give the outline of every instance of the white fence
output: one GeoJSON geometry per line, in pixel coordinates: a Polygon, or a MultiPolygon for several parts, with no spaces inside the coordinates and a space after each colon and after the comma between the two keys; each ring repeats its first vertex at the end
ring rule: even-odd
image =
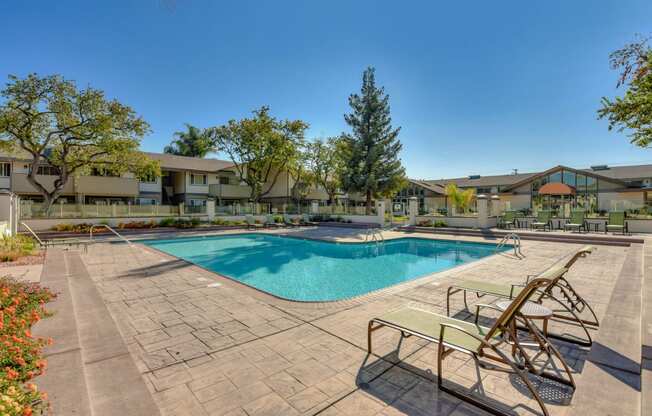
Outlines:
{"type": "Polygon", "coordinates": [[[116,218],[159,217],[180,216],[180,207],[177,205],[139,205],[117,204],[110,205],[92,204],[54,204],[47,213],[44,209],[44,204],[40,203],[34,203],[30,201],[21,201],[20,214],[22,219],[43,218],[106,218],[111,217],[116,218]]]}

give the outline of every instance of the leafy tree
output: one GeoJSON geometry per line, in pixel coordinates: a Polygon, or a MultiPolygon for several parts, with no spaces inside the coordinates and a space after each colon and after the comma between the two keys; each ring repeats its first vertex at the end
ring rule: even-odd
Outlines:
{"type": "Polygon", "coordinates": [[[175,132],[174,135],[175,139],[169,145],[164,148],[165,153],[183,156],[204,158],[209,152],[215,151],[215,147],[211,137],[211,133],[209,129],[201,129],[186,123],[186,132],[175,132]]]}
{"type": "Polygon", "coordinates": [[[322,187],[327,194],[329,201],[329,205],[333,206],[335,201],[335,197],[342,187],[341,177],[344,169],[344,164],[345,144],[342,138],[338,137],[331,137],[325,140],[318,139],[310,143],[308,152],[309,156],[309,162],[316,184],[322,187]]]}
{"type": "Polygon", "coordinates": [[[347,158],[342,178],[343,186],[348,191],[364,193],[366,200],[366,212],[368,216],[371,212],[372,197],[390,197],[406,184],[405,171],[398,156],[403,146],[398,139],[400,128],[392,129],[391,122],[389,100],[389,96],[385,94],[384,88],[375,87],[375,68],[369,67],[364,71],[361,91],[360,95],[353,94],[348,98],[353,113],[345,115],[345,120],[352,130],[350,134],[343,134],[347,149],[347,158]]]}
{"type": "Polygon", "coordinates": [[[25,153],[31,158],[28,180],[44,198],[45,209],[49,210],[53,202],[59,197],[71,176],[91,173],[92,168],[116,175],[130,171],[141,177],[160,174],[159,164],[151,160],[138,150],[142,138],[149,130],[148,124],[129,107],[115,100],[107,99],[102,91],[89,87],[79,90],[74,83],[57,75],[40,77],[36,74],[30,74],[24,80],[12,75],[1,94],[5,101],[0,107],[0,144],[5,151],[25,153]],[[39,166],[46,163],[57,169],[58,175],[51,189],[41,183],[37,175],[39,166]]]}
{"type": "Polygon", "coordinates": [[[605,97],[602,98],[602,107],[598,112],[599,119],[607,118],[609,122],[609,130],[616,129],[620,132],[627,131],[632,143],[640,147],[648,147],[652,141],[652,49],[647,44],[647,39],[632,43],[610,54],[611,68],[622,70],[616,87],[626,86],[627,89],[623,97],[617,97],[613,100],[605,97]]]}
{"type": "Polygon", "coordinates": [[[313,188],[316,180],[309,164],[309,158],[308,147],[304,144],[298,149],[296,157],[287,165],[288,172],[293,181],[291,193],[297,205],[302,201],[305,200],[313,188]]]}
{"type": "Polygon", "coordinates": [[[449,183],[445,188],[445,192],[447,197],[452,204],[454,206],[462,210],[462,212],[467,212],[471,205],[475,197],[475,189],[470,188],[465,190],[459,189],[455,183],[449,183]]]}
{"type": "Polygon", "coordinates": [[[251,201],[257,202],[271,191],[280,176],[297,158],[299,149],[303,144],[305,131],[309,125],[301,120],[279,120],[269,115],[269,107],[264,106],[252,112],[254,117],[240,120],[231,120],[225,125],[212,129],[212,137],[218,148],[226,153],[234,164],[241,180],[251,187],[251,201]]]}

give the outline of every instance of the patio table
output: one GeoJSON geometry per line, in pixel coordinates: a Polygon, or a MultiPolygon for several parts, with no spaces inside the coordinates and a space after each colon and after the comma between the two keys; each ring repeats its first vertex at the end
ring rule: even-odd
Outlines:
{"type": "MultiPolygon", "coordinates": [[[[553,315],[553,311],[550,309],[540,304],[529,301],[524,304],[520,310],[520,313],[523,318],[527,320],[542,320],[542,332],[544,337],[548,338],[548,324],[549,320],[553,315]]],[[[504,312],[509,307],[512,301],[510,300],[506,300],[504,301],[500,301],[496,303],[496,307],[504,312]]],[[[516,334],[516,321],[515,318],[512,322],[513,327],[512,329],[514,334],[516,334]]],[[[512,354],[516,353],[516,347],[515,343],[512,347],[512,354]]]]}

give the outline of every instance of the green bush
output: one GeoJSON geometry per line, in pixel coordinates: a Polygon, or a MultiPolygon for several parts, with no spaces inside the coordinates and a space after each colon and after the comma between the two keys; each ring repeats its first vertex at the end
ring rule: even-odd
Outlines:
{"type": "Polygon", "coordinates": [[[37,244],[33,238],[20,234],[13,236],[2,236],[2,240],[0,240],[0,262],[7,262],[14,261],[21,257],[32,255],[37,251],[37,244]]]}
{"type": "Polygon", "coordinates": [[[169,217],[161,220],[160,219],[159,226],[162,227],[172,227],[175,225],[176,219],[174,218],[169,217]]]}

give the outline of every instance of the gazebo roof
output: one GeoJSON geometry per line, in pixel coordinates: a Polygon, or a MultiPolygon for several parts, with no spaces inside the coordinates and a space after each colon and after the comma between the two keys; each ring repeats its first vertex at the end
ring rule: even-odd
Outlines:
{"type": "Polygon", "coordinates": [[[543,185],[538,191],[538,195],[574,195],[576,192],[575,188],[565,184],[558,182],[554,182],[543,185]]]}

